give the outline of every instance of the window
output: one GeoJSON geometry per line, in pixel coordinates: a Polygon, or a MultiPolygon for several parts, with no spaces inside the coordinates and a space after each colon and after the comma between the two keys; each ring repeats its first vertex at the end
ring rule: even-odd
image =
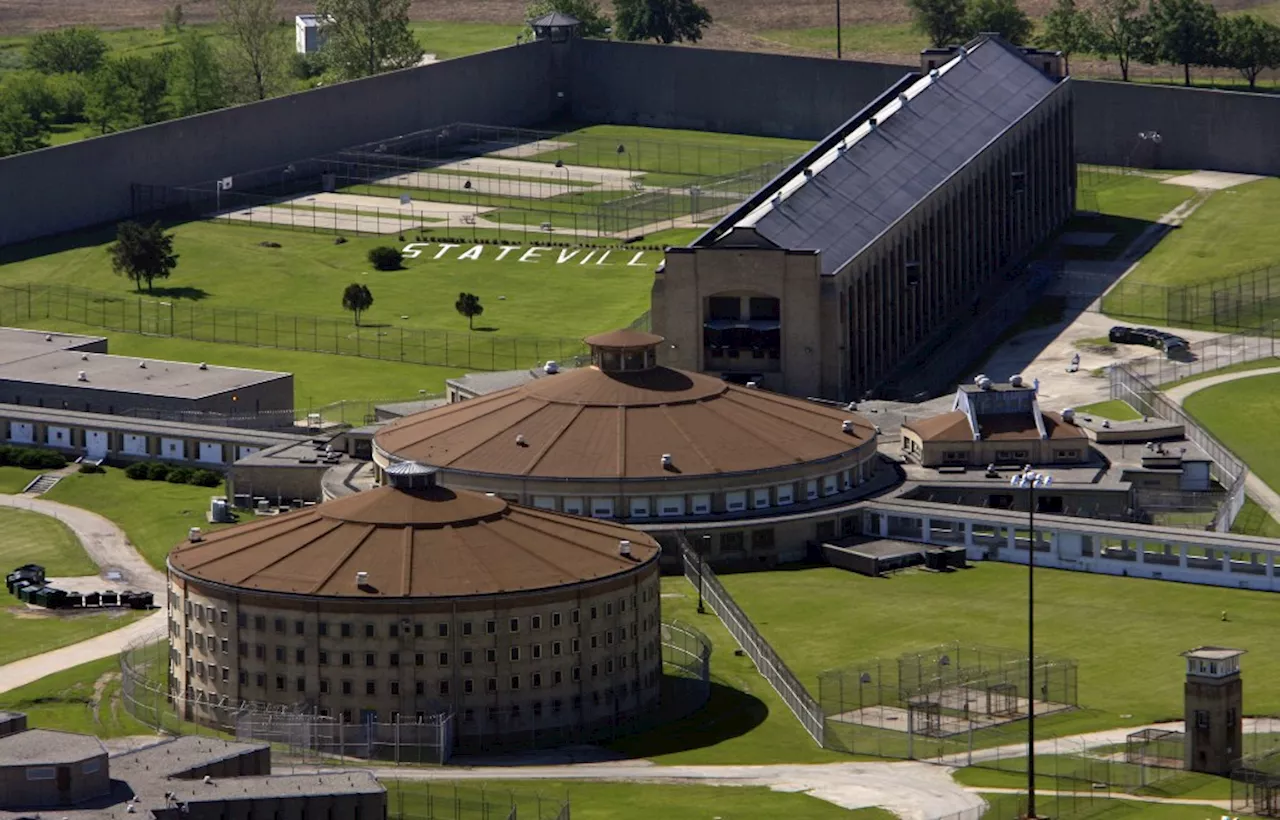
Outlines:
{"type": "Polygon", "coordinates": [[[594,649],[598,648],[598,635],[590,635],[590,648],[594,649]]]}
{"type": "Polygon", "coordinates": [[[440,696],[449,696],[449,680],[441,680],[439,683],[438,689],[440,696]]]}
{"type": "Polygon", "coordinates": [[[531,687],[536,689],[541,687],[541,677],[540,673],[534,673],[531,677],[531,687]]]}
{"type": "Polygon", "coordinates": [[[221,682],[229,682],[229,668],[224,666],[225,667],[221,667],[221,682]]]}
{"type": "Polygon", "coordinates": [[[295,652],[295,662],[298,664],[305,664],[305,649],[301,648],[297,648],[295,652]]]}
{"type": "Polygon", "coordinates": [[[519,690],[520,686],[520,676],[516,675],[510,676],[510,689],[514,691],[519,690]]]}
{"type": "Polygon", "coordinates": [[[486,663],[496,663],[496,649],[489,648],[485,650],[486,652],[486,663]]]}
{"type": "Polygon", "coordinates": [[[679,516],[684,514],[684,504],[685,500],[683,496],[667,496],[658,498],[658,509],[659,517],[664,517],[679,516]]]}
{"type": "Polygon", "coordinates": [[[50,766],[41,766],[39,767],[30,767],[26,769],[26,779],[30,781],[54,780],[56,776],[56,767],[50,766]]]}
{"type": "Polygon", "coordinates": [[[511,646],[510,649],[510,661],[520,661],[520,648],[517,646],[511,646]]]}
{"type": "Polygon", "coordinates": [[[280,634],[284,634],[285,630],[285,619],[281,618],[274,618],[274,629],[276,633],[280,634]]]}
{"type": "Polygon", "coordinates": [[[553,657],[557,657],[561,655],[562,645],[560,641],[553,641],[551,645],[551,653],[553,657]]]}
{"type": "Polygon", "coordinates": [[[222,625],[228,625],[228,611],[224,609],[219,611],[219,620],[222,625]]]}
{"type": "Polygon", "coordinates": [[[425,653],[419,652],[414,655],[414,665],[420,667],[425,665],[425,653]]]}
{"type": "Polygon", "coordinates": [[[519,630],[519,618],[514,617],[509,619],[509,631],[512,633],[517,633],[519,630]]]}
{"type": "Polygon", "coordinates": [[[352,654],[348,652],[341,653],[341,666],[352,666],[352,654]]]}
{"type": "Polygon", "coordinates": [[[784,484],[777,486],[775,491],[776,495],[776,504],[779,506],[784,506],[792,504],[794,500],[794,484],[784,484]]]}
{"type": "Polygon", "coordinates": [[[464,694],[472,694],[474,689],[473,685],[473,681],[470,679],[464,679],[463,684],[463,688],[464,694]]]}
{"type": "Polygon", "coordinates": [[[485,621],[486,633],[491,635],[496,633],[496,621],[491,619],[485,621]]]}
{"type": "Polygon", "coordinates": [[[229,654],[229,639],[223,638],[221,641],[221,650],[222,654],[229,654]]]}
{"type": "Polygon", "coordinates": [[[752,505],[753,509],[766,508],[770,506],[770,492],[768,488],[757,488],[752,491],[752,505]]]}
{"type": "Polygon", "coordinates": [[[613,498],[593,498],[591,501],[591,516],[597,518],[609,518],[613,516],[613,498]]]}
{"type": "Polygon", "coordinates": [[[598,608],[594,605],[590,607],[590,619],[595,621],[598,617],[598,608]]]}
{"type": "Polygon", "coordinates": [[[425,683],[422,681],[417,681],[415,685],[415,694],[420,695],[425,695],[425,683]]]}
{"type": "Polygon", "coordinates": [[[1195,725],[1197,729],[1208,729],[1210,725],[1210,713],[1206,710],[1195,710],[1195,725]]]}
{"type": "Polygon", "coordinates": [[[399,681],[391,681],[389,685],[390,693],[392,695],[399,695],[399,681]]]}
{"type": "Polygon", "coordinates": [[[448,666],[449,662],[449,652],[438,652],[438,665],[443,667],[444,666],[448,666]]]}
{"type": "Polygon", "coordinates": [[[634,497],[629,500],[630,517],[637,518],[644,518],[650,516],[650,499],[647,497],[634,497]]]}
{"type": "Polygon", "coordinates": [[[828,476],[824,476],[822,480],[822,496],[828,496],[838,492],[838,476],[832,475],[828,476]]]}
{"type": "Polygon", "coordinates": [[[720,534],[720,549],[722,553],[732,553],[741,552],[744,547],[744,536],[742,532],[725,532],[720,534]]]}
{"type": "Polygon", "coordinates": [[[330,690],[330,684],[328,679],[319,679],[319,690],[320,694],[329,694],[330,690]]]}
{"type": "Polygon", "coordinates": [[[571,675],[572,681],[577,682],[581,680],[581,668],[575,665],[572,669],[572,673],[571,675]]]}
{"type": "Polygon", "coordinates": [[[471,665],[473,661],[473,650],[464,650],[462,654],[462,661],[463,665],[471,665]]]}
{"type": "Polygon", "coordinates": [[[305,635],[305,623],[300,620],[295,621],[295,635],[305,635]]]}
{"type": "Polygon", "coordinates": [[[488,678],[486,681],[486,691],[491,693],[497,691],[497,682],[496,678],[488,678]]]}
{"type": "Polygon", "coordinates": [[[469,620],[462,623],[462,634],[465,636],[472,636],[472,624],[469,620]]]}
{"type": "Polygon", "coordinates": [[[580,639],[575,637],[571,639],[571,644],[570,651],[573,653],[578,653],[580,650],[580,639]]]}
{"type": "Polygon", "coordinates": [[[284,676],[280,675],[281,676],[276,676],[276,691],[285,691],[286,685],[286,681],[284,676]]]}
{"type": "Polygon", "coordinates": [[[321,621],[317,623],[317,631],[319,636],[323,637],[327,637],[329,633],[328,627],[328,623],[325,621],[321,621]]]}
{"type": "Polygon", "coordinates": [[[693,514],[709,514],[711,511],[711,494],[694,494],[691,500],[691,510],[693,514]]]}
{"type": "Polygon", "coordinates": [[[247,628],[247,620],[248,622],[247,614],[240,611],[237,615],[237,627],[242,628],[247,628]]]}
{"type": "Polygon", "coordinates": [[[366,667],[372,667],[376,666],[376,653],[365,653],[365,663],[366,667]]]}
{"type": "Polygon", "coordinates": [[[533,507],[538,509],[555,510],[556,508],[556,498],[549,496],[535,496],[533,499],[533,507]]]}
{"type": "Polygon", "coordinates": [[[324,650],[318,650],[318,664],[323,666],[328,664],[328,652],[324,650]]]}
{"type": "Polygon", "coordinates": [[[752,533],[752,547],[753,551],[766,550],[774,548],[774,531],[772,528],[756,529],[752,533]]]}
{"type": "Polygon", "coordinates": [[[341,637],[352,637],[352,624],[348,623],[342,623],[340,629],[341,637]]]}
{"type": "Polygon", "coordinates": [[[741,511],[746,509],[746,491],[732,491],[725,494],[725,507],[726,511],[731,512],[741,511]]]}
{"type": "Polygon", "coordinates": [[[571,623],[576,625],[576,624],[580,623],[580,610],[576,608],[571,611],[571,623]]]}
{"type": "Polygon", "coordinates": [[[551,618],[551,624],[552,628],[557,628],[561,626],[561,612],[553,612],[551,618]]]}
{"type": "Polygon", "coordinates": [[[541,644],[536,644],[536,643],[531,646],[531,655],[533,659],[541,659],[542,655],[541,644]]]}
{"type": "Polygon", "coordinates": [[[424,629],[423,624],[419,623],[415,623],[413,628],[414,630],[414,638],[422,638],[424,635],[424,629]]]}
{"type": "Polygon", "coordinates": [[[264,688],[266,684],[266,675],[263,673],[258,673],[255,678],[255,683],[258,688],[264,688]]]}
{"type": "Polygon", "coordinates": [[[372,680],[366,680],[366,695],[376,695],[376,681],[372,680]]]}
{"type": "Polygon", "coordinates": [[[365,633],[366,637],[371,638],[375,637],[376,631],[375,625],[370,623],[365,625],[365,633]]]}
{"type": "Polygon", "coordinates": [[[302,693],[306,691],[305,677],[300,676],[296,678],[296,692],[302,693]]]}
{"type": "Polygon", "coordinates": [[[393,638],[399,637],[399,629],[398,624],[394,623],[388,625],[388,637],[393,638]]]}
{"type": "Polygon", "coordinates": [[[285,647],[281,646],[275,646],[275,658],[277,662],[285,662],[285,647]]]}
{"type": "Polygon", "coordinates": [[[439,638],[447,638],[449,635],[449,624],[446,622],[442,622],[437,625],[437,633],[439,638]]]}
{"type": "Polygon", "coordinates": [[[238,674],[238,683],[243,686],[248,684],[248,673],[244,670],[240,670],[238,674]]]}
{"type": "Polygon", "coordinates": [[[537,630],[541,629],[542,625],[542,619],[540,615],[534,615],[530,617],[530,628],[533,630],[537,630]]]}
{"type": "Polygon", "coordinates": [[[352,694],[353,689],[353,685],[352,681],[348,680],[344,680],[341,684],[342,694],[347,695],[352,694]]]}
{"type": "Polygon", "coordinates": [[[557,685],[562,683],[562,670],[555,670],[553,673],[553,683],[557,685]]]}
{"type": "Polygon", "coordinates": [[[583,499],[580,497],[567,497],[563,499],[563,511],[568,514],[581,515],[584,508],[583,499]]]}

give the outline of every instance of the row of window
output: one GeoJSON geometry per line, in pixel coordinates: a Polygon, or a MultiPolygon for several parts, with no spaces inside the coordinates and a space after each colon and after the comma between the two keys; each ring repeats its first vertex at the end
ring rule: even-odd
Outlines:
{"type": "MultiPolygon", "coordinates": [[[[520,632],[526,620],[529,630],[541,630],[546,622],[554,629],[563,626],[563,612],[557,611],[550,613],[548,622],[541,613],[523,617],[513,616],[506,619],[506,630],[512,634],[520,632]]],[[[227,625],[229,621],[228,610],[186,601],[184,611],[187,617],[211,624],[227,625]]],[[[422,623],[392,622],[385,627],[388,638],[409,637],[422,638],[427,636],[427,625],[422,623]]],[[[587,607],[588,620],[614,616],[615,610],[620,614],[628,612],[628,599],[624,596],[618,599],[587,607]]],[[[266,615],[249,616],[246,612],[237,612],[237,627],[244,629],[252,627],[255,631],[268,631],[268,619],[266,615]]],[[[276,616],[271,619],[271,629],[277,634],[289,634],[291,624],[285,617],[276,616]]],[[[345,638],[355,637],[358,625],[348,622],[337,624],[339,636],[345,638]]],[[[440,621],[435,624],[432,633],[435,637],[446,638],[450,637],[450,622],[440,621]]],[[[361,628],[364,638],[378,638],[379,629],[375,623],[364,623],[361,628]]],[[[499,629],[499,619],[488,619],[483,622],[484,634],[495,635],[499,629]]],[[[306,622],[295,618],[292,622],[292,634],[299,636],[307,634],[306,622]]],[[[640,601],[646,604],[653,600],[656,588],[646,587],[641,590],[640,601]]],[[[316,626],[318,635],[325,638],[331,635],[330,622],[320,621],[316,626]]],[[[461,636],[471,636],[474,632],[473,621],[463,621],[460,625],[461,636]]],[[[575,608],[568,612],[570,624],[579,624],[582,619],[581,609],[575,608]]],[[[170,605],[174,610],[178,607],[177,592],[170,592],[170,605]]],[[[629,603],[633,610],[637,604],[637,594],[631,594],[629,603]]]]}
{"type": "MultiPolygon", "coordinates": [[[[324,667],[334,661],[345,667],[352,666],[354,657],[362,656],[366,667],[379,667],[380,652],[355,653],[347,651],[339,652],[317,650],[317,664],[324,667]]],[[[207,635],[187,629],[187,646],[189,651],[201,651],[211,654],[229,654],[229,639],[207,635]]],[[[587,637],[587,644],[591,650],[623,642],[638,635],[636,626],[624,626],[587,637]]],[[[507,647],[506,657],[509,661],[538,660],[544,658],[543,643],[534,643],[526,647],[518,645],[507,647]]],[[[483,651],[486,663],[496,663],[498,655],[496,647],[482,650],[463,649],[459,653],[462,665],[472,664],[478,651],[483,651]]],[[[289,663],[289,647],[277,644],[273,647],[275,662],[289,663]]],[[[308,650],[304,647],[295,647],[291,653],[295,664],[307,664],[308,650]]],[[[560,657],[563,653],[566,641],[549,641],[548,648],[550,657],[560,657]]],[[[451,659],[450,651],[435,652],[435,665],[441,667],[448,666],[451,659]]],[[[253,644],[253,655],[256,660],[267,660],[267,644],[253,644]]],[[[386,658],[388,667],[401,666],[401,652],[388,652],[386,658]]],[[[581,652],[582,639],[575,637],[567,641],[569,653],[574,654],[581,652]]],[[[414,652],[414,666],[426,666],[428,653],[414,652]]],[[[241,640],[237,647],[239,657],[248,657],[250,644],[241,640]]]]}
{"type": "MultiPolygon", "coordinates": [[[[545,681],[554,686],[564,683],[564,671],[557,669],[547,673],[535,672],[525,675],[515,674],[506,676],[506,691],[519,691],[526,680],[530,689],[540,689],[545,681]]],[[[587,678],[595,681],[601,674],[610,675],[637,666],[637,653],[633,652],[629,656],[625,654],[596,663],[587,666],[587,678]]],[[[188,659],[187,670],[201,680],[230,682],[230,667],[188,659]]],[[[308,690],[306,676],[294,676],[291,690],[288,675],[274,675],[274,690],[278,692],[293,691],[304,695],[308,690]]],[[[450,696],[453,684],[450,679],[440,679],[433,688],[427,681],[414,681],[414,694],[420,696],[427,695],[430,687],[440,696],[450,696]]],[[[339,680],[338,692],[345,696],[354,695],[357,687],[356,681],[348,679],[339,680]]],[[[478,680],[467,678],[461,681],[461,694],[469,695],[478,692],[478,680]]],[[[483,681],[485,693],[498,693],[500,681],[498,677],[486,677],[483,681]]],[[[363,694],[373,696],[379,693],[379,680],[366,679],[363,694]]],[[[266,673],[258,672],[253,675],[253,685],[259,688],[267,689],[269,677],[266,673]]],[[[329,679],[321,677],[318,681],[318,690],[321,695],[335,694],[329,679]]],[[[397,696],[402,694],[400,681],[385,681],[388,695],[397,696]]],[[[576,683],[583,680],[583,667],[575,665],[570,670],[570,680],[576,683]]],[[[250,672],[241,669],[238,673],[238,681],[241,686],[250,686],[250,672]]]]}
{"type": "MultiPolygon", "coordinates": [[[[598,518],[624,517],[634,519],[737,512],[789,506],[800,500],[811,501],[852,489],[855,485],[855,470],[845,470],[840,473],[806,481],[803,488],[803,498],[797,496],[795,483],[724,492],[720,509],[713,509],[713,497],[711,493],[657,497],[639,496],[627,498],[621,508],[616,508],[614,497],[550,496],[533,495],[532,507],[598,518]]],[[[858,467],[856,481],[862,482],[862,468],[858,467]]]]}

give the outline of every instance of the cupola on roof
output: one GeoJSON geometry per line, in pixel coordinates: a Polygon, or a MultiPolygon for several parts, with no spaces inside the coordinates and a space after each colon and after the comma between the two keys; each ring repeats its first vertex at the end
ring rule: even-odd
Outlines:
{"type": "Polygon", "coordinates": [[[175,550],[169,557],[170,568],[180,575],[229,586],[274,593],[365,598],[446,597],[484,595],[545,589],[623,574],[656,558],[660,548],[648,535],[614,523],[517,506],[495,496],[437,486],[433,470],[413,469],[401,468],[388,474],[393,484],[279,516],[215,532],[175,550]]]}

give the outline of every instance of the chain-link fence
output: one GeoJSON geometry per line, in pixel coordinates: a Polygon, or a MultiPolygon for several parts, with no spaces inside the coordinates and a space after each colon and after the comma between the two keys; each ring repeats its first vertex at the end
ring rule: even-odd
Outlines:
{"type": "Polygon", "coordinates": [[[1227,490],[1226,498],[1207,526],[1214,531],[1229,532],[1245,501],[1245,485],[1249,471],[1247,465],[1207,430],[1200,425],[1180,407],[1162,393],[1159,387],[1127,364],[1116,364],[1109,369],[1110,398],[1125,401],[1142,415],[1157,417],[1183,425],[1184,436],[1207,454],[1211,460],[1213,478],[1227,490]]]}
{"type": "Polygon", "coordinates": [[[399,362],[493,371],[529,367],[532,362],[568,360],[588,353],[581,339],[564,337],[513,337],[392,326],[360,327],[350,322],[320,316],[292,315],[244,308],[214,307],[59,285],[29,284],[0,287],[0,323],[15,325],[42,320],[65,321],[103,330],[222,343],[340,355],[399,362]]]}
{"type": "Polygon", "coordinates": [[[1269,266],[1205,282],[1181,286],[1171,286],[1145,282],[1119,281],[1103,295],[1100,305],[1103,312],[1120,319],[1147,321],[1164,325],[1193,328],[1226,330],[1249,329],[1273,322],[1280,317],[1280,267],[1269,266]]]}
{"type": "Polygon", "coordinates": [[[821,710],[817,702],[724,588],[715,574],[692,548],[684,533],[677,533],[684,577],[700,591],[700,596],[713,610],[765,679],[776,691],[813,739],[823,745],[823,723],[821,710]]]}
{"type": "Polygon", "coordinates": [[[570,820],[570,801],[567,795],[541,790],[531,793],[506,789],[490,784],[397,780],[382,780],[387,788],[388,816],[402,820],[570,820]]]}
{"type": "Polygon", "coordinates": [[[1272,322],[1242,332],[1214,337],[1190,344],[1185,353],[1173,358],[1157,354],[1143,357],[1126,362],[1124,367],[1164,390],[1185,380],[1229,367],[1280,356],[1280,343],[1276,340],[1280,333],[1280,322],[1272,322]]]}

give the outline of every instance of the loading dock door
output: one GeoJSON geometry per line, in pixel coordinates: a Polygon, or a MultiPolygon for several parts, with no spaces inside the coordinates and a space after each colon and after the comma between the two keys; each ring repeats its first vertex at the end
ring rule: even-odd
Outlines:
{"type": "Polygon", "coordinates": [[[90,459],[101,459],[106,457],[108,450],[108,435],[107,431],[86,430],[85,437],[85,448],[86,456],[90,459]]]}

